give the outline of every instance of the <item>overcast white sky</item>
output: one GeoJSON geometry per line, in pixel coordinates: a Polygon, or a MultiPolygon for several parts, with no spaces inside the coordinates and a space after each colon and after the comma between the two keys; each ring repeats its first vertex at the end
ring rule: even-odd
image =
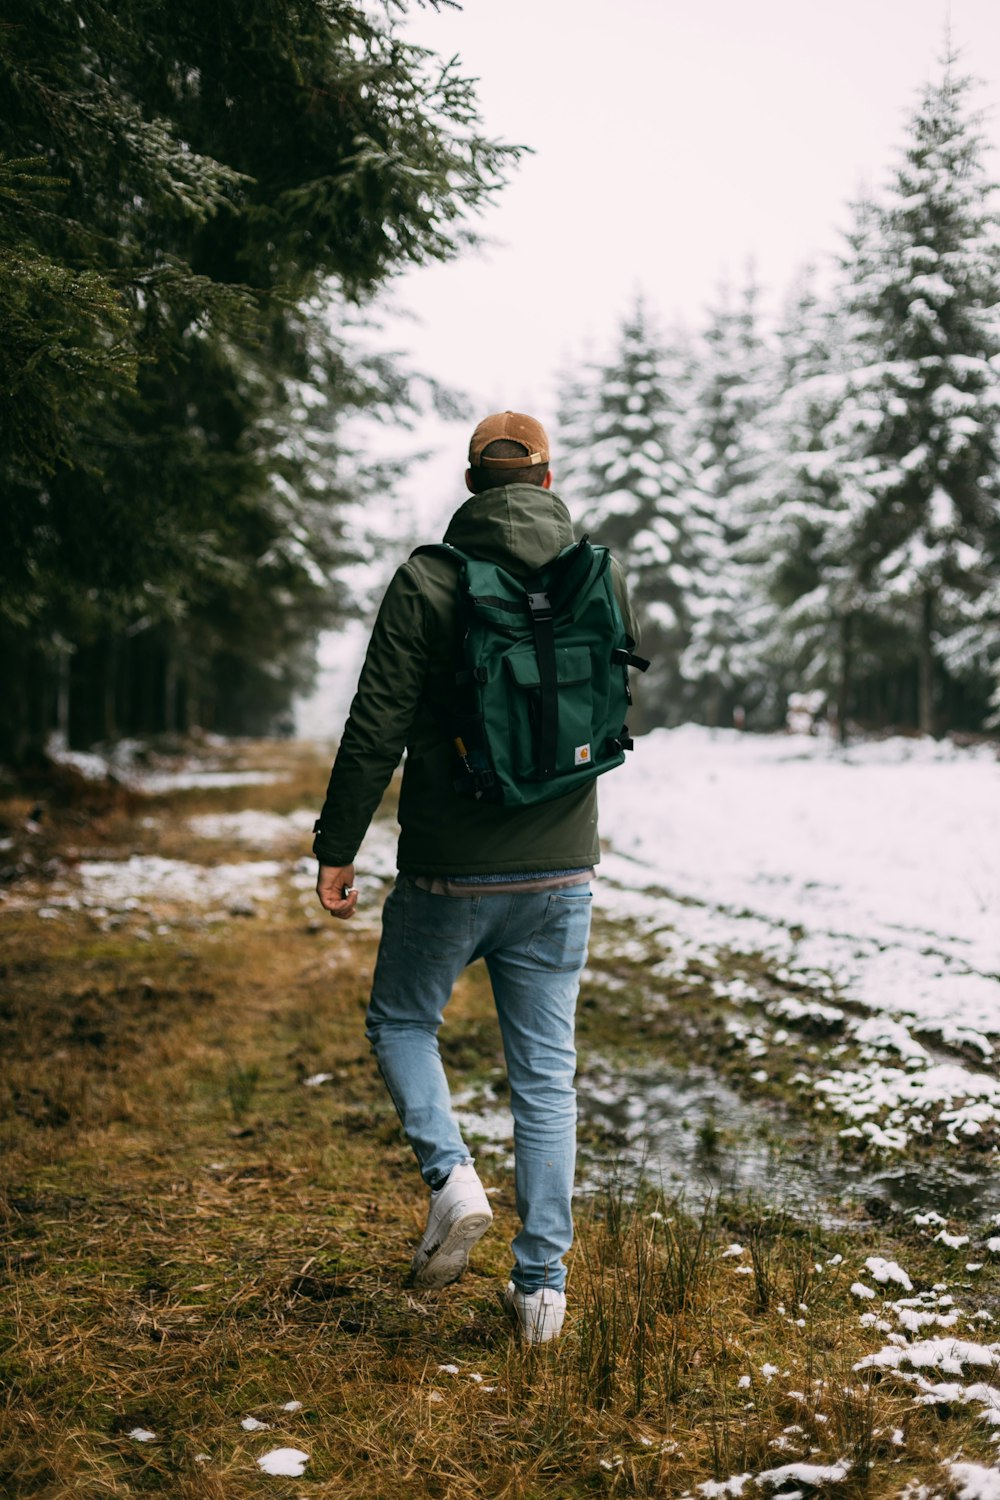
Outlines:
{"type": "MultiPolygon", "coordinates": [[[[462,11],[414,9],[405,33],[443,56],[459,55],[466,74],[476,77],[486,132],[533,148],[479,227],[495,243],[479,254],[397,279],[392,299],[419,321],[387,320],[391,345],[410,351],[414,365],[467,393],[477,414],[508,407],[554,417],[554,372],[590,350],[602,351],[638,289],[664,319],[696,324],[723,278],[741,279],[751,259],[767,296],[777,301],[802,262],[836,249],[848,199],[887,176],[921,84],[936,72],[949,8],[946,0],[501,0],[468,0],[462,11]]],[[[951,29],[966,69],[985,80],[978,101],[988,112],[986,134],[1000,144],[1000,3],[996,0],[950,0],[951,29]]],[[[440,461],[418,468],[406,489],[422,513],[443,481],[440,461]]],[[[449,449],[465,435],[434,424],[426,436],[449,449]]]]}

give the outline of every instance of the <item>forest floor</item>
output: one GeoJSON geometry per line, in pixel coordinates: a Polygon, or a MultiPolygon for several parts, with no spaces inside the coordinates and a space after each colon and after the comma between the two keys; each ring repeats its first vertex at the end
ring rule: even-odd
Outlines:
{"type": "Polygon", "coordinates": [[[315,902],[309,832],[329,765],[329,748],[285,742],[207,742],[153,755],[125,751],[116,771],[88,762],[0,794],[0,1078],[3,1216],[0,1489],[16,1497],[401,1497],[799,1497],[999,1498],[1000,1239],[991,1094],[998,1076],[987,1038],[931,1027],[907,1061],[890,1017],[879,1043],[863,1001],[829,969],[798,967],[764,939],[741,894],[716,926],[703,893],[665,892],[655,873],[608,860],[580,1004],[581,1187],[565,1335],[555,1345],[522,1349],[499,1304],[515,1222],[501,1047],[482,967],[466,971],[450,1008],[441,1046],[497,1217],[461,1283],[416,1296],[403,1283],[427,1200],[363,1038],[363,1012],[377,944],[379,904],[392,879],[393,806],[388,798],[359,863],[362,909],[353,923],[330,922],[315,902]],[[982,1080],[954,1114],[941,1090],[947,1068],[982,1080]],[[893,1124],[905,1092],[895,1072],[939,1091],[893,1124]],[[846,1077],[875,1080],[882,1092],[866,1112],[846,1077]]]}

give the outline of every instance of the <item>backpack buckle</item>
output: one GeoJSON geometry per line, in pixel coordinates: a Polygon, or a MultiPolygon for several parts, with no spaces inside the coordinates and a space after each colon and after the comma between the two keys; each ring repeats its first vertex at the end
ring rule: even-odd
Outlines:
{"type": "Polygon", "coordinates": [[[551,614],[551,603],[547,592],[540,591],[538,592],[528,592],[526,597],[531,613],[537,617],[544,617],[551,614]]]}

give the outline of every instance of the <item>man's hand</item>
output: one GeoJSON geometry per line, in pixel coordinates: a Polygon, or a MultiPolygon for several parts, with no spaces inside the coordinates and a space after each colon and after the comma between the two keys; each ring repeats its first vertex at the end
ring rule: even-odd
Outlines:
{"type": "Polygon", "coordinates": [[[331,867],[320,864],[316,890],[321,904],[332,916],[342,919],[347,919],[354,915],[358,899],[358,891],[354,888],[355,870],[353,863],[342,867],[331,867]]]}

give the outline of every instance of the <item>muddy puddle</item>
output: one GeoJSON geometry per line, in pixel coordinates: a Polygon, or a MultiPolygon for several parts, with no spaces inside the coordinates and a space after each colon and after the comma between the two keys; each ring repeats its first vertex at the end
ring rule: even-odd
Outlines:
{"type": "MultiPolygon", "coordinates": [[[[837,1144],[787,1124],[774,1104],[748,1102],[706,1070],[677,1071],[659,1067],[637,1072],[593,1064],[577,1078],[580,1131],[578,1183],[582,1193],[598,1191],[613,1181],[632,1188],[641,1179],[696,1209],[711,1198],[747,1200],[830,1229],[844,1225],[859,1206],[878,1213],[878,1205],[901,1212],[932,1209],[944,1216],[980,1221],[1000,1212],[1000,1182],[994,1173],[942,1160],[931,1163],[868,1157],[851,1162],[837,1144]]],[[[504,1160],[511,1161],[512,1123],[505,1101],[489,1088],[466,1092],[455,1101],[464,1129],[504,1160]]]]}
{"type": "Polygon", "coordinates": [[[842,1223],[849,1207],[877,1202],[895,1210],[934,1209],[943,1216],[985,1218],[1000,1211],[1000,1183],[995,1174],[940,1160],[932,1163],[879,1159],[847,1160],[838,1145],[789,1128],[784,1140],[783,1122],[773,1104],[752,1105],[705,1070],[681,1073],[660,1069],[626,1074],[608,1069],[583,1075],[578,1081],[583,1174],[590,1179],[611,1169],[628,1179],[640,1175],[697,1205],[709,1196],[744,1197],[830,1227],[842,1223]]]}

